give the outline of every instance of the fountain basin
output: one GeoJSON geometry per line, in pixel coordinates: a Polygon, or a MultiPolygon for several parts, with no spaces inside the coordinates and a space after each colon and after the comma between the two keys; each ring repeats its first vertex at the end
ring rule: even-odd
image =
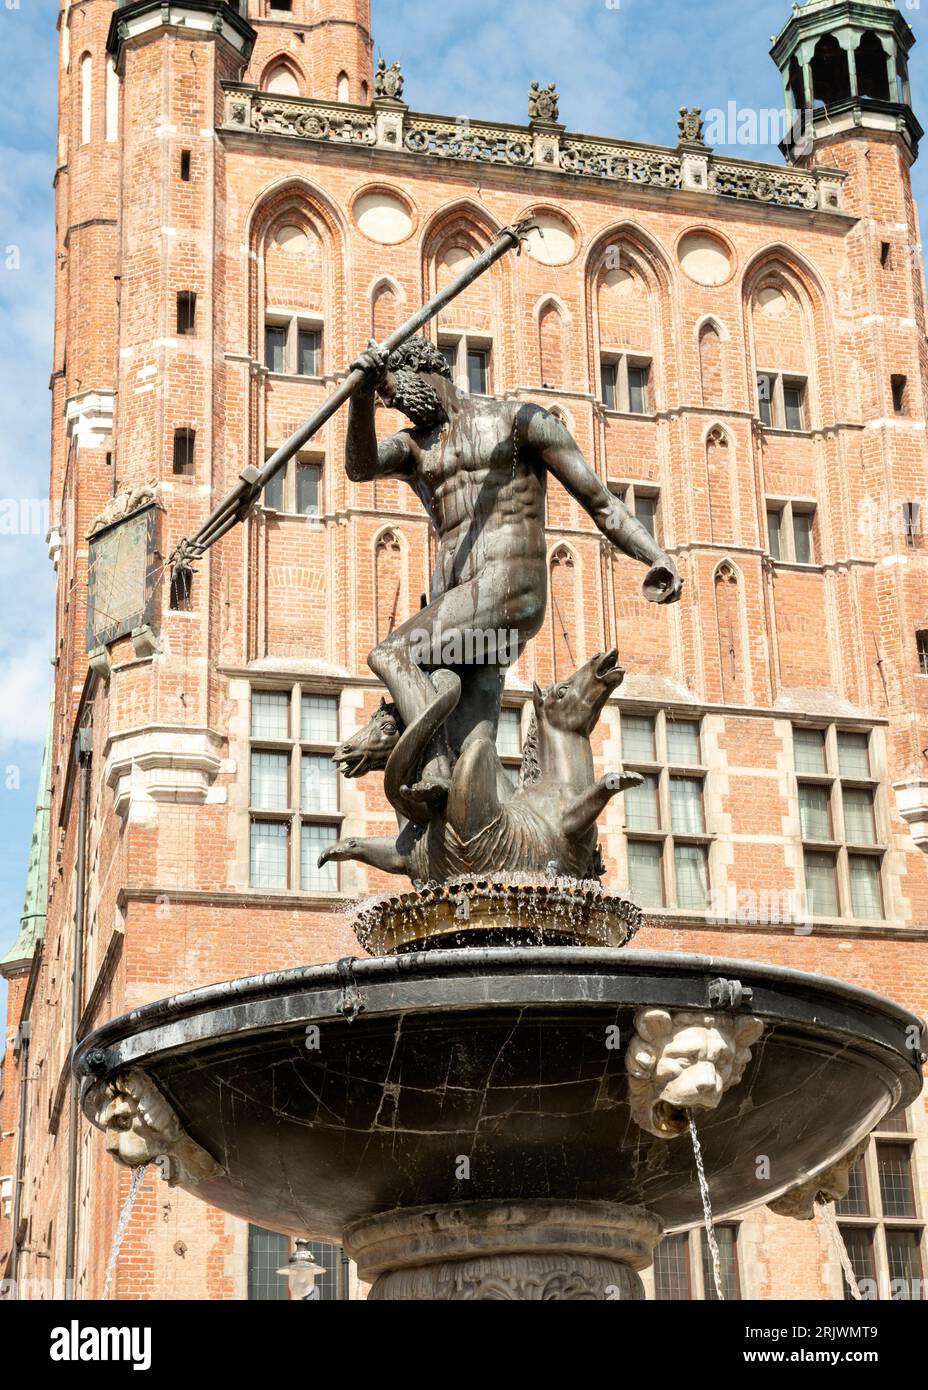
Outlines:
{"type": "Polygon", "coordinates": [[[441,948],[535,945],[622,947],[633,938],[641,925],[643,913],[628,895],[604,891],[598,881],[558,877],[542,880],[526,874],[511,874],[449,879],[446,883],[422,886],[406,892],[381,896],[361,908],[352,920],[352,928],[365,951],[377,956],[441,948]]]}
{"type": "Polygon", "coordinates": [[[773,1199],[828,1167],[890,1111],[911,1103],[920,1090],[924,1026],[909,1013],[874,993],[835,980],[753,962],[638,951],[556,947],[508,947],[424,952],[314,966],[224,983],[153,1003],[106,1024],[84,1040],[75,1057],[88,1117],[100,1124],[102,1091],[120,1072],[139,1071],[153,1082],[191,1139],[216,1162],[203,1164],[196,1195],[246,1220],[281,1231],[339,1241],[349,1226],[385,1212],[472,1202],[604,1202],[644,1208],[670,1230],[696,1223],[702,1214],[690,1143],[647,1134],[631,1118],[624,1053],[641,1007],[710,1011],[732,998],[765,1026],[742,1079],[699,1124],[714,1211],[718,1218],[773,1199]],[[769,1157],[770,1180],[757,1179],[759,1154],[769,1157]]]}

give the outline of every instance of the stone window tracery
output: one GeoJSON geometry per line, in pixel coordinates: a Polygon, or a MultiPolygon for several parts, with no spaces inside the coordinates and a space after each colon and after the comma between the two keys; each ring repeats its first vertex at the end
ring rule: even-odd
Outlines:
{"type": "MultiPolygon", "coordinates": [[[[837,1202],[834,1210],[863,1300],[928,1301],[928,1283],[925,1279],[925,1224],[919,1207],[918,1186],[915,1178],[916,1138],[908,1111],[881,1121],[865,1153],[851,1169],[847,1196],[837,1202]]],[[[845,1275],[842,1280],[845,1300],[854,1298],[845,1275]]]]}
{"type": "Polygon", "coordinates": [[[886,846],[878,781],[874,772],[870,732],[831,726],[793,726],[793,744],[801,838],[803,845],[807,907],[812,917],[876,920],[884,918],[883,862],[886,846]]]}
{"type": "Polygon", "coordinates": [[[709,904],[709,850],[712,840],[705,818],[704,789],[707,770],[702,760],[700,723],[697,719],[672,719],[664,710],[651,714],[621,713],[623,763],[626,769],[640,772],[644,783],[623,793],[630,890],[644,908],[675,907],[703,912],[709,904]]]}
{"type": "Polygon", "coordinates": [[[317,868],[318,854],[338,838],[341,820],[337,769],[330,758],[339,740],[339,698],[296,683],[285,689],[252,688],[251,699],[249,761],[250,887],[278,892],[296,888],[304,892],[337,893],[339,884],[337,863],[317,868]]]}

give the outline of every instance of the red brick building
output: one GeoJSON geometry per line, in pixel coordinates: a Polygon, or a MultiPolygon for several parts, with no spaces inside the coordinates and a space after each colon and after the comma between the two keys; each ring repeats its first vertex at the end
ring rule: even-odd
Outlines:
{"type": "MultiPolygon", "coordinates": [[[[351,485],[343,474],[344,412],[289,466],[252,517],[203,557],[189,596],[170,589],[164,562],[249,464],[259,463],[319,405],[369,336],[382,337],[504,226],[534,209],[543,230],[455,301],[432,328],[463,387],[543,403],[563,417],[592,465],[673,552],[687,584],[679,606],[656,610],[639,597],[640,569],[611,550],[556,483],[549,493],[550,600],[547,621],[508,682],[500,746],[517,761],[527,692],[616,643],[629,676],[599,725],[597,765],[638,767],[646,781],[602,820],[608,882],[629,883],[650,914],[638,945],[768,960],[865,984],[924,1014],[928,1002],[928,574],[923,523],[928,495],[928,360],[920,238],[909,178],[921,131],[909,106],[906,61],[913,34],[888,0],[814,0],[791,16],[773,49],[792,111],[812,118],[788,136],[783,167],[713,155],[692,112],[667,148],[573,135],[543,90],[525,127],[414,114],[391,70],[374,81],[368,0],[251,0],[241,11],[215,0],[68,0],[62,11],[51,491],[57,573],[56,679],[48,774],[23,932],[2,963],[10,985],[2,1108],[0,1270],[33,1297],[71,1276],[76,1297],[98,1298],[127,1177],[104,1153],[102,1136],[72,1114],[68,1062],[75,1014],[78,1034],[145,1001],[214,981],[357,952],[345,908],[391,881],[354,864],[315,869],[319,846],[341,833],[385,833],[393,818],[375,777],[338,784],[328,758],[336,742],[367,721],[381,694],[365,663],[374,642],[416,609],[430,573],[430,532],[416,500],[397,482],[351,485]]],[[[113,1296],[226,1299],[273,1295],[276,1242],[149,1176],[119,1261],[113,1296]]],[[[884,1297],[922,1292],[928,1194],[922,1103],[875,1139],[838,1214],[856,1269],[884,1297]]],[[[729,1296],[842,1298],[841,1272],[824,1228],[778,1218],[762,1206],[722,1230],[729,1296]]],[[[704,1256],[698,1231],[666,1240],[654,1275],[660,1297],[703,1297],[704,1256]]]]}

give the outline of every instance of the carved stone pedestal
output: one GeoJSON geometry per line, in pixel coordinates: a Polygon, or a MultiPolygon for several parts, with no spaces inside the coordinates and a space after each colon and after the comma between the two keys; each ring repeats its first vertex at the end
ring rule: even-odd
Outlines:
{"type": "Polygon", "coordinates": [[[541,1200],[511,1203],[476,1201],[455,1206],[419,1207],[362,1219],[344,1232],[344,1250],[357,1262],[359,1278],[374,1285],[369,1297],[376,1300],[515,1300],[644,1300],[644,1289],[637,1271],[648,1266],[661,1232],[661,1222],[642,1208],[607,1202],[566,1202],[541,1200]]]}

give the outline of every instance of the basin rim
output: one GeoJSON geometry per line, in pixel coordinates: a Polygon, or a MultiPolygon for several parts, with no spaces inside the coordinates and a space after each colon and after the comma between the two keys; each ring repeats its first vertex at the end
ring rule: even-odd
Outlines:
{"type": "Polygon", "coordinates": [[[218,983],[149,1003],[106,1023],[84,1038],[73,1056],[77,1075],[100,1078],[134,1064],[218,1037],[349,1017],[346,1008],[361,1006],[359,1017],[369,1019],[396,1013],[502,1009],[515,1006],[575,1008],[646,1007],[721,1012],[709,999],[708,982],[717,977],[742,980],[753,988],[753,1002],[739,1010],[783,1024],[793,1020],[805,1031],[854,1035],[861,1045],[888,1051],[908,1062],[918,1094],[921,1057],[905,1040],[913,1027],[920,1030],[921,1050],[925,1047],[925,1024],[903,1007],[868,989],[822,975],[749,960],[611,948],[532,946],[438,950],[387,957],[352,958],[218,983]]]}

